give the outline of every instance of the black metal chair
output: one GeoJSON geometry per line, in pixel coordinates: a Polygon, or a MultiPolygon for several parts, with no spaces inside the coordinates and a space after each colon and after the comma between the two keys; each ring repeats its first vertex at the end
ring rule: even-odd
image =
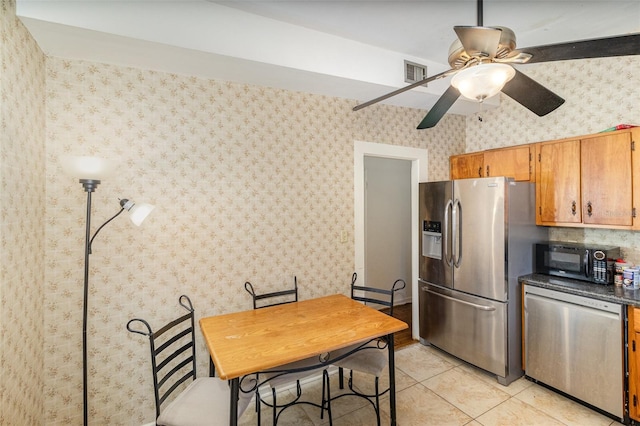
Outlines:
{"type": "MultiPolygon", "coordinates": [[[[380,425],[380,409],[379,400],[381,396],[388,392],[389,388],[381,392],[379,388],[379,379],[382,372],[388,365],[389,359],[387,338],[384,336],[364,344],[354,345],[331,353],[331,363],[339,368],[339,379],[340,389],[344,389],[344,367],[350,370],[348,382],[350,393],[345,393],[334,397],[334,399],[355,395],[367,399],[373,406],[376,413],[378,426],[380,425]],[[374,386],[375,394],[366,394],[354,389],[353,380],[353,370],[375,376],[374,386]]],[[[406,287],[405,281],[401,279],[395,281],[389,290],[356,285],[357,273],[353,272],[351,283],[351,298],[364,303],[386,308],[385,312],[393,317],[394,297],[396,292],[406,287]]]]}
{"type": "MultiPolygon", "coordinates": [[[[196,349],[195,340],[194,309],[190,299],[185,295],[180,295],[179,304],[189,312],[154,331],[148,322],[140,318],[131,319],[126,326],[128,331],[146,336],[149,340],[153,381],[156,412],[156,425],[161,426],[215,426],[229,423],[229,408],[230,388],[227,382],[214,377],[196,378],[196,349]]],[[[244,412],[249,403],[253,393],[240,392],[238,404],[238,418],[244,412]]]]}
{"type": "Polygon", "coordinates": [[[298,296],[297,277],[294,275],[294,288],[292,289],[260,294],[256,293],[251,283],[247,281],[244,285],[247,292],[252,296],[253,308],[256,309],[290,303],[298,301],[298,296]]]}
{"type": "MultiPolygon", "coordinates": [[[[261,373],[262,377],[257,379],[258,383],[256,390],[256,408],[258,419],[260,425],[260,404],[263,403],[272,408],[273,425],[275,426],[280,415],[285,409],[296,404],[308,404],[322,409],[320,418],[324,418],[324,411],[327,411],[330,425],[332,425],[330,402],[329,378],[325,363],[328,359],[328,353],[326,357],[313,357],[281,366],[261,373]],[[319,369],[322,369],[322,402],[318,404],[310,401],[301,401],[302,391],[300,380],[316,374],[319,369]],[[295,380],[296,397],[291,401],[281,405],[277,405],[277,389],[291,385],[295,380]],[[271,388],[272,402],[265,401],[260,396],[259,387],[264,384],[268,384],[271,388]]],[[[297,277],[294,276],[294,288],[292,289],[259,294],[255,292],[253,285],[247,281],[244,285],[246,290],[252,297],[254,309],[260,309],[294,302],[298,301],[297,277]]]]}

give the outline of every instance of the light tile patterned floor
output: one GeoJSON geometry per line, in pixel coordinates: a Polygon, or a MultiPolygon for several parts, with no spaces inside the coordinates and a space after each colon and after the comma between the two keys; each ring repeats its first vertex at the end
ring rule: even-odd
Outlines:
{"type": "MultiPolygon", "coordinates": [[[[621,424],[547,389],[522,378],[505,387],[497,383],[495,378],[436,349],[417,344],[400,349],[396,354],[397,422],[399,426],[458,425],[480,426],[551,425],[609,426],[621,424]]],[[[332,402],[333,424],[337,426],[376,425],[374,409],[365,401],[356,397],[344,397],[332,402]]],[[[328,419],[320,419],[319,409],[304,405],[298,405],[286,410],[279,419],[278,424],[296,426],[304,425],[315,426],[328,424],[328,419]]],[[[319,402],[322,382],[318,379],[303,384],[303,399],[319,402]]],[[[371,376],[357,374],[354,379],[357,388],[367,391],[372,388],[371,376]]],[[[242,426],[256,425],[256,414],[252,404],[239,421],[242,426]]],[[[381,400],[382,424],[389,424],[388,397],[381,400]]],[[[337,374],[332,374],[331,379],[332,397],[340,393],[337,374]]],[[[271,411],[262,409],[262,425],[271,425],[271,411]]],[[[279,401],[293,395],[289,389],[278,393],[279,401]]],[[[381,386],[387,387],[388,380],[381,378],[381,386]]]]}

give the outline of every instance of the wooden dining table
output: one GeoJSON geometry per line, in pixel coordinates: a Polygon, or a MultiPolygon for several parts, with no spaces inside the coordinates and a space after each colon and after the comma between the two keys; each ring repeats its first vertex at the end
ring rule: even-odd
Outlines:
{"type": "Polygon", "coordinates": [[[258,373],[293,362],[317,356],[321,359],[324,354],[382,336],[388,336],[390,394],[389,395],[391,426],[396,424],[395,366],[393,333],[406,329],[408,324],[341,294],[328,296],[246,311],[201,318],[199,323],[218,377],[230,381],[230,425],[237,425],[237,407],[241,378],[252,373],[258,373]]]}

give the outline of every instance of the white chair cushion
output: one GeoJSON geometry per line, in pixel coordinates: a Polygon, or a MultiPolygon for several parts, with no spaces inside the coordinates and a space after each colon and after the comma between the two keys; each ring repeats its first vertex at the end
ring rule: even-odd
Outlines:
{"type": "MultiPolygon", "coordinates": [[[[195,380],[167,406],[162,411],[156,422],[157,426],[217,426],[229,423],[230,386],[227,382],[215,377],[203,377],[195,380]]],[[[253,394],[239,392],[238,411],[239,418],[247,407],[253,394]]]]}
{"type": "Polygon", "coordinates": [[[271,387],[275,389],[281,386],[290,384],[302,379],[316,374],[330,365],[321,365],[318,357],[311,357],[275,368],[262,373],[261,380],[266,379],[271,387]],[[314,366],[318,366],[318,368],[304,371],[282,374],[277,372],[273,373],[272,371],[291,370],[301,368],[312,367],[314,366]]]}
{"type": "MultiPolygon", "coordinates": [[[[379,348],[375,340],[363,346],[363,349],[338,361],[331,361],[332,365],[378,376],[388,365],[388,348],[379,348]]],[[[355,345],[332,352],[330,357],[334,359],[351,351],[357,348],[360,345],[355,345]]]]}

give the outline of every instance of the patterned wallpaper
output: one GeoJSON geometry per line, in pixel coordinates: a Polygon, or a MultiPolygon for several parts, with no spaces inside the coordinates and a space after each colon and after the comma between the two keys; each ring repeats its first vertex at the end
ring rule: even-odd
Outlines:
{"type": "Polygon", "coordinates": [[[44,108],[45,86],[45,57],[19,20],[15,19],[15,2],[3,0],[0,4],[0,209],[0,425],[34,425],[43,423],[45,396],[42,391],[45,379],[43,342],[44,336],[43,284],[45,267],[44,258],[45,162],[45,113],[44,108]]]}
{"type": "MultiPolygon", "coordinates": [[[[565,102],[561,107],[544,117],[538,117],[503,94],[500,108],[466,117],[466,153],[486,149],[562,138],[594,133],[621,123],[640,125],[640,72],[640,56],[630,57],[594,59],[519,66],[521,71],[564,98],[565,102]]],[[[560,228],[550,228],[550,239],[615,245],[620,246],[626,259],[640,265],[640,233],[615,230],[560,228]]]]}
{"type": "Polygon", "coordinates": [[[640,56],[631,57],[591,59],[575,61],[565,61],[517,66],[519,70],[565,99],[565,103],[554,111],[543,117],[539,117],[505,95],[501,95],[501,104],[499,108],[466,117],[466,151],[471,152],[491,148],[557,139],[579,135],[595,133],[621,123],[635,124],[640,125],[640,93],[639,89],[640,75],[637,70],[640,64],[640,56]]]}
{"type": "MultiPolygon", "coordinates": [[[[93,222],[95,227],[118,210],[117,197],[153,203],[158,207],[139,229],[122,217],[109,224],[94,241],[91,268],[89,348],[90,415],[94,424],[141,424],[153,420],[153,408],[147,349],[140,336],[127,333],[124,326],[131,317],[140,316],[156,326],[180,312],[176,300],[182,292],[192,297],[199,316],[249,309],[252,302],[241,286],[249,279],[260,292],[292,284],[297,275],[301,299],[338,292],[347,293],[354,266],[353,221],[353,158],[354,140],[429,148],[432,178],[447,179],[449,154],[464,151],[464,117],[448,117],[437,131],[415,132],[423,112],[379,105],[354,114],[348,100],[95,63],[49,58],[47,64],[47,190],[45,347],[46,353],[46,424],[79,423],[81,411],[81,306],[85,195],[78,183],[60,171],[57,159],[64,154],[90,154],[118,160],[118,173],[102,182],[93,196],[93,222]],[[349,233],[349,243],[339,243],[342,229],[349,233]]],[[[206,349],[199,341],[201,373],[207,372],[206,349]]]]}

